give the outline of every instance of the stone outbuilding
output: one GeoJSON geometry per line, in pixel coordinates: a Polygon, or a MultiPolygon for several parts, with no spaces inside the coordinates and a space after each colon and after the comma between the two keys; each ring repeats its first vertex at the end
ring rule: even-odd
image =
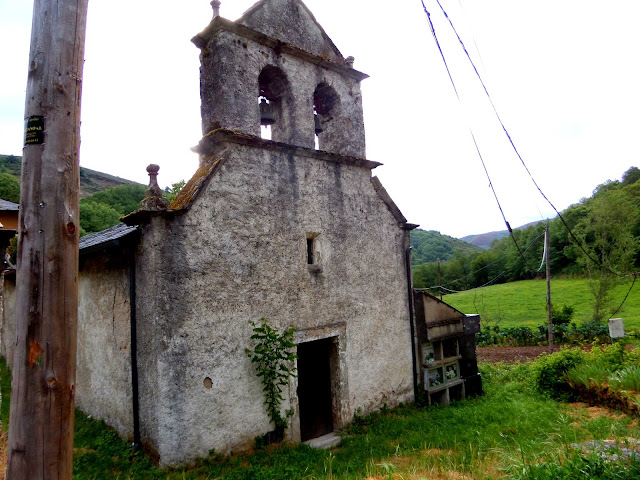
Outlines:
{"type": "MultiPolygon", "coordinates": [[[[368,77],[353,68],[353,58],[344,58],[304,4],[299,0],[261,0],[234,23],[217,15],[219,2],[214,1],[214,19],[194,40],[201,57],[202,140],[196,148],[201,158],[198,170],[168,207],[159,200],[155,178],[158,169],[150,165],[151,187],[141,209],[123,219],[124,224],[81,238],[80,300],[78,342],[77,405],[158,454],[161,464],[180,464],[214,451],[226,452],[251,446],[255,437],[273,430],[263,402],[262,386],[244,349],[251,348],[252,322],[265,318],[281,330],[293,325],[296,331],[298,377],[292,378],[281,410],[290,412],[287,440],[304,441],[340,431],[358,413],[363,415],[387,405],[414,401],[417,384],[409,246],[411,228],[372,172],[380,163],[365,159],[365,139],[360,82],[368,77]],[[265,124],[270,130],[271,139],[261,138],[265,124]]],[[[3,325],[2,353],[11,358],[11,345],[3,325]]]]}
{"type": "Polygon", "coordinates": [[[480,331],[480,315],[467,315],[422,289],[414,289],[414,302],[416,333],[418,344],[421,392],[424,391],[426,404],[448,404],[452,401],[462,400],[466,397],[483,394],[481,376],[478,370],[475,335],[480,331]]]}

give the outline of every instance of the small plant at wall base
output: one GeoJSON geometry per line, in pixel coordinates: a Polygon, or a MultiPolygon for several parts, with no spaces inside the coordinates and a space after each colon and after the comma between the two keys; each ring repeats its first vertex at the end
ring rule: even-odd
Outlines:
{"type": "Polygon", "coordinates": [[[283,400],[282,387],[288,385],[290,377],[295,377],[296,368],[291,364],[298,358],[293,349],[297,346],[292,339],[296,329],[292,326],[281,332],[275,327],[271,326],[266,318],[261,318],[259,323],[249,321],[254,333],[250,338],[256,342],[252,350],[248,349],[245,350],[252,363],[256,365],[256,373],[261,379],[268,414],[276,429],[276,433],[283,433],[287,426],[287,422],[280,412],[280,407],[283,400]]]}

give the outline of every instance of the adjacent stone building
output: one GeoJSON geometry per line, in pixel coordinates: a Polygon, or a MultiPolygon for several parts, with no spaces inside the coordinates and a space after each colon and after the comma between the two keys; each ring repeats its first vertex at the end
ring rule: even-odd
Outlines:
{"type": "MultiPolygon", "coordinates": [[[[255,437],[273,429],[263,403],[262,386],[244,349],[251,348],[252,322],[265,318],[280,329],[295,326],[299,376],[291,380],[282,409],[292,411],[287,439],[303,441],[341,430],[358,413],[415,400],[416,375],[411,308],[409,233],[412,229],[371,171],[380,164],[365,159],[365,141],[360,83],[367,76],[353,68],[353,58],[345,59],[301,0],[261,0],[234,23],[219,16],[214,0],[214,19],[193,41],[201,52],[202,140],[198,146],[200,168],[169,207],[159,202],[155,178],[158,167],[150,167],[151,187],[142,209],[126,217],[123,224],[81,239],[80,301],[78,343],[77,405],[158,454],[161,464],[179,464],[210,452],[227,452],[252,445],[255,437]],[[261,125],[270,125],[271,140],[261,138],[261,125]]],[[[11,341],[3,336],[3,353],[11,358],[11,341]]]]}

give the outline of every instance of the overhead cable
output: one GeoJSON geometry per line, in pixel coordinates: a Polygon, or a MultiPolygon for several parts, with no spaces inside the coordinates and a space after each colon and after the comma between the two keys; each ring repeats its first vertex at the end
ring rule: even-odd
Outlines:
{"type": "MultiPolygon", "coordinates": [[[[458,33],[447,13],[440,2],[440,0],[436,0],[439,6],[454,32],[461,46],[473,68],[475,73],[479,80],[498,120],[514,151],[519,159],[534,185],[541,195],[557,214],[571,237],[582,251],[594,264],[616,276],[623,277],[628,277],[629,275],[622,274],[614,271],[596,260],[592,256],[584,247],[574,233],[558,210],[543,192],[534,178],[516,147],[497,110],[485,84],[479,72],[469,54],[464,43],[458,33]]],[[[435,33],[432,25],[432,31],[435,36],[435,33]]],[[[422,3],[424,8],[424,1],[422,3]]]]}
{"type": "MultiPolygon", "coordinates": [[[[505,216],[489,174],[485,163],[472,130],[470,127],[470,132],[477,152],[481,161],[491,188],[508,231],[524,263],[530,271],[533,271],[523,254],[521,249],[516,240],[511,227],[505,216]]],[[[421,0],[424,12],[426,13],[431,30],[432,35],[437,46],[454,90],[459,102],[461,103],[460,97],[442,49],[436,34],[430,13],[427,9],[424,0],[421,0]]],[[[466,50],[463,43],[463,48],[466,50]]],[[[479,75],[476,69],[476,73],[479,75]]],[[[450,22],[452,26],[454,25],[450,22]]],[[[459,37],[457,38],[461,41],[459,37]]]]}
{"type": "MultiPolygon", "coordinates": [[[[509,272],[509,268],[503,271],[493,279],[486,283],[480,286],[465,290],[459,291],[448,289],[443,285],[451,285],[457,282],[482,271],[488,268],[499,261],[501,259],[499,258],[481,268],[461,277],[441,285],[431,287],[427,287],[428,290],[437,289],[441,289],[447,291],[451,293],[459,293],[465,291],[470,291],[478,288],[482,288],[490,285],[509,272]]],[[[528,244],[524,252],[525,254],[537,242],[544,233],[542,232],[528,244]]]]}

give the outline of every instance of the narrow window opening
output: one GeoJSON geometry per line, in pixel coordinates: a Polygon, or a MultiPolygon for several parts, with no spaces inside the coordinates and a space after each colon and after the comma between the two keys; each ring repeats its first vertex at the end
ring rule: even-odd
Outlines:
{"type": "Polygon", "coordinates": [[[315,264],[314,247],[314,239],[312,238],[307,238],[307,262],[310,266],[311,265],[315,264]]]}

